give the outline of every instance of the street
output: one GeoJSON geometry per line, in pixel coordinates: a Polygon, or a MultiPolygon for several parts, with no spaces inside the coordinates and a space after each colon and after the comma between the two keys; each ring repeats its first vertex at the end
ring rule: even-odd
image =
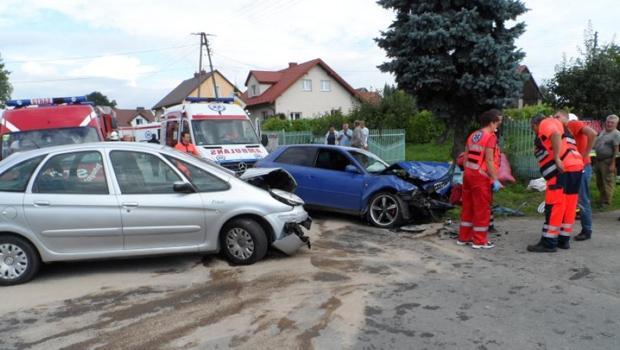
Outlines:
{"type": "Polygon", "coordinates": [[[272,251],[265,260],[250,266],[233,267],[218,256],[172,256],[143,259],[52,264],[43,268],[37,278],[27,284],[0,289],[0,349],[13,349],[369,349],[620,349],[620,263],[617,212],[594,215],[595,233],[592,241],[572,242],[572,249],[552,254],[525,253],[525,245],[538,241],[542,217],[498,220],[497,248],[484,251],[458,246],[446,234],[415,238],[411,233],[390,231],[366,226],[353,218],[317,214],[311,232],[312,250],[302,249],[291,258],[272,251]]]}

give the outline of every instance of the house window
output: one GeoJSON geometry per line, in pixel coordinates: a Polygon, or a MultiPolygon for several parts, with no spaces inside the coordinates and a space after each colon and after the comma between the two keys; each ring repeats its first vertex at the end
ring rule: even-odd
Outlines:
{"type": "Polygon", "coordinates": [[[312,91],[312,80],[308,79],[302,79],[302,90],[305,91],[312,91]]]}
{"type": "Polygon", "coordinates": [[[321,80],[321,91],[327,92],[331,91],[331,84],[330,80],[321,80]]]}
{"type": "Polygon", "coordinates": [[[291,120],[296,120],[301,119],[301,117],[302,113],[300,112],[291,112],[290,115],[291,120]]]}
{"type": "Polygon", "coordinates": [[[258,94],[258,90],[256,85],[253,85],[251,86],[252,96],[257,96],[258,94]]]}
{"type": "Polygon", "coordinates": [[[262,111],[262,116],[263,120],[266,120],[268,117],[269,116],[267,111],[262,111]]]}
{"type": "Polygon", "coordinates": [[[136,125],[140,125],[143,124],[143,119],[138,117],[138,118],[135,119],[135,123],[136,125]]]}

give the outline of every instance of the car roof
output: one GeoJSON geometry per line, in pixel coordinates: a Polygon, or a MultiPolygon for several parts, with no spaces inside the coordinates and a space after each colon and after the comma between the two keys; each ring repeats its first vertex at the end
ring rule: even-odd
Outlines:
{"type": "MultiPolygon", "coordinates": [[[[366,150],[358,148],[353,147],[336,145],[318,144],[292,144],[290,145],[283,145],[279,147],[283,150],[282,151],[288,148],[295,147],[310,147],[328,149],[333,149],[349,151],[354,151],[365,154],[374,154],[366,150]]],[[[379,156],[374,155],[377,157],[379,156]]]]}
{"type": "Polygon", "coordinates": [[[0,167],[3,167],[7,164],[13,164],[41,155],[45,155],[51,153],[68,151],[67,152],[86,150],[103,150],[107,149],[130,150],[162,150],[169,147],[163,145],[143,142],[123,142],[117,141],[109,142],[96,142],[77,144],[71,144],[47,147],[20,152],[16,152],[3,159],[0,163],[0,167]]]}

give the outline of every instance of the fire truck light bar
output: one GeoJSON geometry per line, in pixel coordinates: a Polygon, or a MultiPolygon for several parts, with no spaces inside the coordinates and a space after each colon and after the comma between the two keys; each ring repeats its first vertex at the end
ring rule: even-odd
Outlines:
{"type": "Polygon", "coordinates": [[[224,97],[220,98],[208,97],[203,98],[195,97],[189,97],[185,98],[185,101],[192,103],[205,102],[212,102],[229,103],[233,103],[235,98],[231,97],[224,97]]]}
{"type": "Polygon", "coordinates": [[[13,100],[6,101],[6,105],[12,107],[24,107],[34,105],[41,105],[64,104],[74,104],[83,103],[87,102],[87,96],[75,96],[73,97],[65,97],[43,98],[13,100]]]}

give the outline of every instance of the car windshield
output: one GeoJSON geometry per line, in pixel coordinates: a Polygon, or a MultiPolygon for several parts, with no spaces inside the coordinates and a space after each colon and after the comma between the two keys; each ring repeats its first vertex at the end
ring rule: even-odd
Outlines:
{"type": "Polygon", "coordinates": [[[196,145],[211,145],[234,144],[258,144],[259,142],[255,131],[250,121],[246,119],[227,119],[221,120],[209,119],[207,120],[192,120],[192,126],[196,145]]]}
{"type": "Polygon", "coordinates": [[[77,127],[73,128],[50,129],[15,132],[2,135],[1,149],[2,159],[13,153],[22,151],[67,144],[77,144],[101,141],[99,136],[95,128],[87,127],[77,127]]]}
{"type": "Polygon", "coordinates": [[[371,153],[365,153],[354,151],[349,151],[350,155],[354,157],[369,173],[380,173],[385,170],[388,166],[388,164],[375,155],[371,153]]]}

